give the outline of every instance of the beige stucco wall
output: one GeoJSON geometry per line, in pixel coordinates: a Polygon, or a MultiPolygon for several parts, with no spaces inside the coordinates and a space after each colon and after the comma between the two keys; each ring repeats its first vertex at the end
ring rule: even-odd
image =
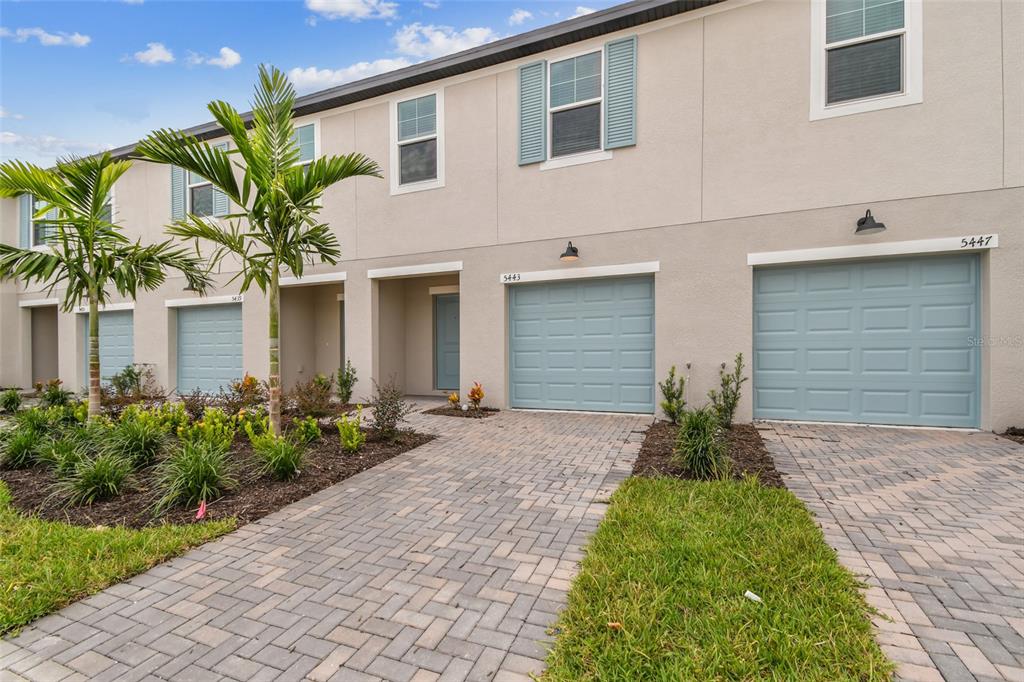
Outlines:
{"type": "Polygon", "coordinates": [[[341,364],[341,325],[340,316],[341,304],[337,296],[342,293],[342,284],[326,284],[313,286],[293,286],[283,288],[281,292],[281,364],[282,384],[287,391],[298,383],[308,381],[318,373],[333,377],[341,364]]]}
{"type": "Polygon", "coordinates": [[[56,306],[46,306],[31,309],[31,370],[32,382],[44,382],[58,377],[58,318],[56,306]]]}

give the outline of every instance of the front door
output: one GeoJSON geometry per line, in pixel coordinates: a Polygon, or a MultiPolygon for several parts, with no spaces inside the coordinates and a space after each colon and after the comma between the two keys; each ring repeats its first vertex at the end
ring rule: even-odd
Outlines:
{"type": "Polygon", "coordinates": [[[439,390],[457,391],[459,387],[459,294],[445,294],[434,296],[435,348],[435,388],[439,390]]]}

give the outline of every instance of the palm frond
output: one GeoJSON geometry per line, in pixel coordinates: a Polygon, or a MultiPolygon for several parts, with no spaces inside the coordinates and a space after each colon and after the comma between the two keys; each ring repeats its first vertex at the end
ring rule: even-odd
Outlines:
{"type": "Polygon", "coordinates": [[[149,136],[137,144],[136,152],[146,159],[160,163],[171,164],[205,178],[237,204],[243,205],[243,200],[228,153],[194,137],[184,132],[167,129],[161,129],[152,132],[149,136]]]}

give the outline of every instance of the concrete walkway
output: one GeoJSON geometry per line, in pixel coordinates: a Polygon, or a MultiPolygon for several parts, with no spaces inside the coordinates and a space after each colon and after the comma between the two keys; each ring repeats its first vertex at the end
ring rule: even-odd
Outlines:
{"type": "Polygon", "coordinates": [[[0,643],[0,679],[63,680],[93,679],[254,680],[524,680],[542,668],[548,632],[564,602],[581,549],[604,512],[603,502],[630,471],[648,420],[640,417],[504,412],[495,417],[475,420],[417,414],[410,418],[417,429],[438,433],[441,438],[294,504],[220,539],[42,619],[16,637],[0,643]]]}
{"type": "Polygon", "coordinates": [[[868,600],[884,617],[875,619],[884,651],[899,664],[899,676],[908,680],[1024,680],[1024,447],[989,433],[834,426],[767,424],[758,426],[789,488],[813,510],[830,544],[837,549],[841,562],[868,582],[868,600]]]}

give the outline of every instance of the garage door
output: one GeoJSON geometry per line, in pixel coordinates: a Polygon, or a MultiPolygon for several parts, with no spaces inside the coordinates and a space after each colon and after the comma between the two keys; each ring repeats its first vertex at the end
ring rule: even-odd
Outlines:
{"type": "Polygon", "coordinates": [[[208,305],[178,308],[178,393],[187,393],[197,389],[207,392],[215,392],[222,387],[227,388],[231,382],[242,378],[242,313],[240,304],[208,305]]]}
{"type": "Polygon", "coordinates": [[[649,413],[654,411],[654,288],[652,277],[631,277],[510,286],[510,402],[513,407],[649,413]]]}
{"type": "Polygon", "coordinates": [[[979,262],[976,255],[954,255],[807,266],[756,269],[754,275],[754,409],[755,417],[890,424],[971,427],[979,425],[979,350],[972,342],[979,334],[979,262]]]}
{"type": "MultiPolygon", "coordinates": [[[[100,376],[105,383],[109,378],[134,362],[133,341],[133,311],[112,311],[99,313],[99,340],[100,376]]],[[[83,387],[88,385],[88,359],[89,353],[88,314],[80,315],[84,341],[83,387]]]]}

